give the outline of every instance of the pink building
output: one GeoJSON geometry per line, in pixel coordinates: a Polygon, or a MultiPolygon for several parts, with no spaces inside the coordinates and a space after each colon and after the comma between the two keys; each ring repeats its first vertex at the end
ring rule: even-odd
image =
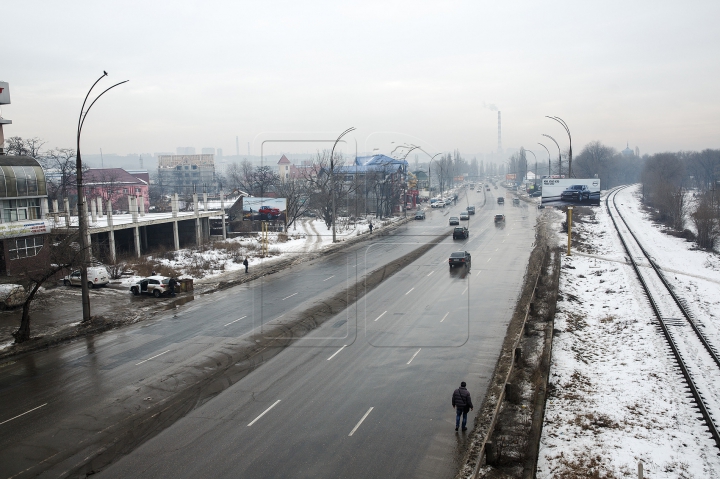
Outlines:
{"type": "Polygon", "coordinates": [[[143,197],[145,205],[145,211],[149,210],[149,187],[147,177],[147,172],[136,172],[130,173],[121,168],[92,168],[83,173],[83,181],[86,198],[91,199],[99,197],[103,199],[103,206],[107,207],[107,201],[112,201],[114,211],[125,211],[129,210],[128,196],[133,195],[137,197],[143,197]]]}

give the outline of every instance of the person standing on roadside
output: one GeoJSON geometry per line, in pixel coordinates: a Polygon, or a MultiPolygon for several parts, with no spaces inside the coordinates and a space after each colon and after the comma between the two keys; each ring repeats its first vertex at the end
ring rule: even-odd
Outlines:
{"type": "Polygon", "coordinates": [[[176,296],[175,289],[176,285],[178,284],[177,280],[173,277],[171,277],[168,282],[170,296],[176,296]]]}
{"type": "Polygon", "coordinates": [[[455,431],[458,431],[461,415],[462,417],[462,432],[467,430],[466,424],[467,422],[467,413],[473,409],[470,393],[466,388],[466,383],[463,381],[458,389],[453,392],[452,399],[452,405],[456,410],[456,424],[455,431]]]}
{"type": "Polygon", "coordinates": [[[245,272],[247,275],[248,271],[249,263],[247,257],[244,258],[243,264],[245,268],[245,272]]]}
{"type": "Polygon", "coordinates": [[[372,234],[373,226],[372,222],[369,222],[369,230],[370,234],[372,234]]]}

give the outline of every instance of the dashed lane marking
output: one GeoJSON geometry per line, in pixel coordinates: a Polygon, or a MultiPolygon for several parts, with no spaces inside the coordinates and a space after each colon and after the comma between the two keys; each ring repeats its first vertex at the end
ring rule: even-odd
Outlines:
{"type": "Polygon", "coordinates": [[[374,321],[378,321],[381,317],[387,313],[387,311],[384,311],[379,317],[378,315],[378,319],[377,317],[374,321]]]}
{"type": "Polygon", "coordinates": [[[282,400],[278,400],[274,403],[251,422],[247,425],[247,428],[251,426],[268,412],[278,404],[282,400]]]}
{"type": "Polygon", "coordinates": [[[295,293],[290,295],[284,298],[282,298],[283,301],[292,297],[298,294],[298,292],[295,293]]]}
{"type": "Polygon", "coordinates": [[[442,322],[446,319],[449,314],[449,312],[447,312],[443,317],[440,322],[442,322]]]}
{"type": "Polygon", "coordinates": [[[49,403],[44,403],[44,404],[29,410],[14,417],[6,420],[2,422],[0,422],[0,425],[4,424],[20,417],[31,412],[41,408],[48,404],[49,403]]]}
{"type": "Polygon", "coordinates": [[[336,275],[333,275],[323,280],[323,282],[324,282],[334,277],[336,275]]]}
{"type": "Polygon", "coordinates": [[[156,358],[160,356],[165,354],[171,350],[167,350],[154,356],[146,359],[136,364],[136,366],[148,361],[156,358]]]}
{"type": "Polygon", "coordinates": [[[348,436],[352,436],[371,412],[372,411],[374,407],[370,407],[369,409],[356,425],[349,434],[348,436]]]}
{"type": "Polygon", "coordinates": [[[421,350],[421,347],[410,359],[407,363],[407,365],[409,365],[421,350]]]}
{"type": "Polygon", "coordinates": [[[241,320],[246,318],[248,316],[244,316],[240,318],[239,318],[224,325],[224,327],[225,327],[241,320]]]}
{"type": "Polygon", "coordinates": [[[343,345],[342,347],[327,359],[328,361],[332,359],[334,357],[346,347],[348,345],[343,345]]]}

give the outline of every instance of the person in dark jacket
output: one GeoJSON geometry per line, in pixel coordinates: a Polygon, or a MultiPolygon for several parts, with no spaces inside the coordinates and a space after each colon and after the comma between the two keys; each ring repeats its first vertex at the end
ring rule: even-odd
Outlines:
{"type": "Polygon", "coordinates": [[[175,290],[175,288],[178,283],[176,279],[172,277],[171,277],[168,283],[170,296],[174,296],[176,295],[175,290]]]}
{"type": "Polygon", "coordinates": [[[461,415],[462,417],[462,431],[466,431],[467,415],[469,411],[473,410],[473,406],[470,394],[466,387],[466,383],[463,381],[458,389],[453,392],[452,399],[452,405],[456,410],[456,426],[455,431],[458,431],[461,415]]]}
{"type": "Polygon", "coordinates": [[[242,264],[243,264],[245,268],[245,272],[247,275],[248,271],[249,263],[247,258],[246,256],[242,264]]]}

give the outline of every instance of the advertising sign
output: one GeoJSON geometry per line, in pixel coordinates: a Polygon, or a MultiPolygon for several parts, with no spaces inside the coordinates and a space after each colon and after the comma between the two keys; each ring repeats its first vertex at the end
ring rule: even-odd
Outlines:
{"type": "Polygon", "coordinates": [[[11,238],[50,233],[51,228],[48,222],[44,220],[31,220],[29,221],[20,221],[0,224],[0,238],[11,238]]]}
{"type": "Polygon", "coordinates": [[[243,197],[243,218],[247,220],[273,220],[284,221],[286,213],[286,198],[250,197],[243,197]]]}
{"type": "Polygon", "coordinates": [[[542,183],[542,204],[551,206],[558,205],[600,205],[600,180],[596,178],[585,179],[569,178],[543,178],[542,183]]]}
{"type": "Polygon", "coordinates": [[[509,181],[514,181],[516,178],[516,174],[506,174],[506,180],[509,181]]]}
{"type": "Polygon", "coordinates": [[[6,104],[10,104],[10,95],[9,84],[6,82],[0,82],[0,105],[6,104]]]}

